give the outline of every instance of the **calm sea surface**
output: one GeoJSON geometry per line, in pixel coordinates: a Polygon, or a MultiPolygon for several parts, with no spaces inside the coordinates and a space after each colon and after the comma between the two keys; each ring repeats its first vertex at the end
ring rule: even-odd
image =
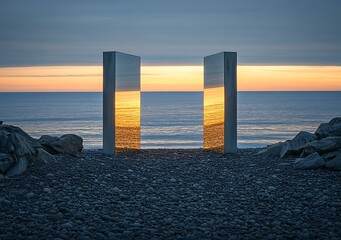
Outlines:
{"type": "MultiPolygon", "coordinates": [[[[260,147],[273,143],[291,138],[301,130],[314,132],[320,123],[329,121],[332,117],[341,116],[341,92],[238,92],[238,147],[242,148],[251,147],[260,147]]],[[[55,135],[59,136],[68,133],[74,133],[83,137],[85,148],[102,148],[102,93],[0,93],[0,120],[7,124],[18,125],[34,137],[39,137],[45,134],[55,135]]],[[[203,115],[203,92],[167,92],[153,93],[143,92],[141,96],[141,148],[200,148],[203,144],[203,115]]]]}

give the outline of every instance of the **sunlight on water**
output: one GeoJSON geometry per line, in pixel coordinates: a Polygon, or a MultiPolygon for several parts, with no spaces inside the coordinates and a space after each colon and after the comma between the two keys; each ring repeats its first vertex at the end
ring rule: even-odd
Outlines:
{"type": "Polygon", "coordinates": [[[124,149],[140,149],[140,91],[117,91],[115,94],[115,105],[116,109],[115,114],[115,146],[118,151],[124,149]]]}
{"type": "Polygon", "coordinates": [[[216,87],[214,88],[205,88],[204,93],[204,127],[203,131],[204,141],[204,149],[216,149],[222,152],[224,144],[224,87],[216,87]]]}
{"type": "MultiPolygon", "coordinates": [[[[300,130],[314,132],[321,122],[327,122],[334,117],[340,116],[341,110],[341,92],[238,92],[238,148],[255,147],[263,147],[267,145],[293,138],[300,130]]],[[[38,138],[44,134],[59,136],[70,133],[78,134],[83,138],[85,148],[102,148],[102,93],[0,93],[0,119],[6,124],[18,125],[34,137],[38,138]]],[[[183,93],[157,93],[141,92],[141,148],[203,148],[203,92],[183,93]]]]}

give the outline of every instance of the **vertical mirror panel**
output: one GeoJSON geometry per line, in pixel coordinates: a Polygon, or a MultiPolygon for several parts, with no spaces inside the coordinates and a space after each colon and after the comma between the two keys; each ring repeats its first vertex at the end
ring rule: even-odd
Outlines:
{"type": "Polygon", "coordinates": [[[115,52],[104,52],[103,55],[103,153],[112,154],[116,152],[131,149],[140,149],[140,61],[141,63],[140,57],[113,51],[115,52]]]}
{"type": "Polygon", "coordinates": [[[116,52],[116,74],[115,97],[115,148],[116,152],[132,149],[140,149],[140,57],[116,52]]]}
{"type": "Polygon", "coordinates": [[[223,152],[224,150],[224,100],[224,56],[223,52],[218,54],[212,55],[204,58],[204,127],[203,131],[204,139],[204,149],[217,150],[215,151],[223,152]]]}

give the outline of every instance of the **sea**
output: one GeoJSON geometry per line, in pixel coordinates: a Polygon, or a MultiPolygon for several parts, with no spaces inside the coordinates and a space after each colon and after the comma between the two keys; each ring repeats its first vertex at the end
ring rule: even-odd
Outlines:
{"type": "MultiPolygon", "coordinates": [[[[327,122],[334,117],[341,117],[341,91],[331,92],[238,92],[238,111],[237,116],[238,122],[238,148],[246,148],[263,147],[267,145],[293,138],[300,131],[314,132],[321,122],[327,122]]],[[[84,140],[84,146],[88,149],[102,149],[102,93],[94,92],[89,93],[69,92],[62,93],[58,92],[45,92],[43,93],[0,93],[0,120],[7,124],[19,126],[32,136],[37,138],[46,134],[58,136],[69,133],[80,135],[84,140]]],[[[141,92],[141,148],[203,148],[203,92],[141,92]]]]}

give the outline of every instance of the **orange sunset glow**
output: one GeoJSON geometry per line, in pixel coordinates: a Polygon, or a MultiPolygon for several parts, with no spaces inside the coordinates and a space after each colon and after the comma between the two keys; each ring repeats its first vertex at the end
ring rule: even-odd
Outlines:
{"type": "MultiPolygon", "coordinates": [[[[20,67],[0,68],[0,92],[95,92],[102,91],[102,66],[41,66],[37,67],[20,67]]],[[[341,90],[341,66],[238,66],[238,91],[337,91],[341,90]]],[[[141,66],[141,91],[203,91],[203,66],[141,66]]]]}

